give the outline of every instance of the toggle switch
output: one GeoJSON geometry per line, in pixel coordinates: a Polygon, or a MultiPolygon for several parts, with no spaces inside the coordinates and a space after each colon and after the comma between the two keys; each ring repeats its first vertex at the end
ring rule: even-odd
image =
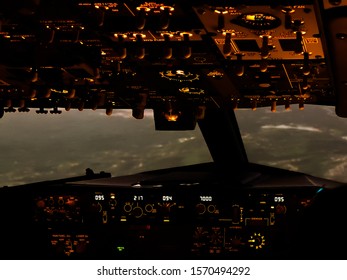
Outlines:
{"type": "Polygon", "coordinates": [[[227,56],[231,54],[232,50],[231,41],[231,34],[230,32],[226,32],[222,34],[225,35],[225,41],[223,47],[223,51],[224,55],[228,55],[227,56]]]}
{"type": "Polygon", "coordinates": [[[303,68],[302,71],[303,71],[303,75],[308,76],[310,73],[309,56],[310,54],[308,52],[304,52],[303,68]]]}
{"type": "Polygon", "coordinates": [[[32,77],[31,82],[34,83],[38,81],[39,79],[39,77],[38,68],[33,68],[31,72],[32,72],[32,77]]]}
{"type": "Polygon", "coordinates": [[[304,90],[307,90],[309,87],[308,81],[308,77],[306,76],[304,76],[302,82],[301,88],[304,90]]]}
{"type": "Polygon", "coordinates": [[[190,58],[192,53],[192,49],[190,45],[190,37],[194,36],[193,35],[192,33],[187,32],[183,32],[180,34],[183,38],[182,55],[183,58],[186,59],[190,58]]]}
{"type": "Polygon", "coordinates": [[[244,67],[243,63],[242,58],[244,55],[243,53],[238,53],[236,54],[237,60],[235,67],[235,74],[240,77],[244,75],[244,67]]]}
{"type": "Polygon", "coordinates": [[[44,93],[43,96],[43,98],[50,98],[51,96],[51,92],[52,92],[51,88],[47,88],[44,93]]]}
{"type": "Polygon", "coordinates": [[[225,14],[226,14],[229,12],[223,9],[216,9],[214,12],[218,15],[217,22],[217,30],[220,31],[224,29],[225,27],[225,14]]]}
{"type": "Polygon", "coordinates": [[[300,31],[301,28],[304,24],[304,20],[300,19],[294,19],[296,20],[292,20],[292,29],[295,31],[300,31]]]}
{"type": "Polygon", "coordinates": [[[65,111],[70,111],[72,106],[72,102],[70,100],[66,100],[65,102],[65,106],[63,107],[65,107],[65,111]]]}
{"type": "Polygon", "coordinates": [[[136,45],[135,54],[136,58],[140,59],[144,59],[145,55],[145,48],[143,43],[143,39],[147,36],[144,34],[137,34],[135,35],[136,39],[136,45]]]}
{"type": "Polygon", "coordinates": [[[109,102],[106,106],[106,114],[107,116],[111,116],[113,112],[113,107],[111,102],[109,102]]]}
{"type": "Polygon", "coordinates": [[[260,66],[259,68],[262,73],[266,72],[268,68],[268,61],[266,59],[262,59],[260,62],[260,66]]]}
{"type": "Polygon", "coordinates": [[[166,59],[171,59],[173,54],[173,52],[172,48],[170,44],[170,40],[173,36],[172,34],[168,33],[162,33],[161,36],[163,36],[165,41],[165,44],[163,50],[163,58],[166,59]]]}
{"type": "Polygon", "coordinates": [[[263,59],[267,59],[269,55],[270,51],[269,43],[269,39],[272,37],[268,35],[261,35],[260,37],[262,40],[262,45],[260,50],[260,54],[262,58],[263,59]]]}
{"type": "Polygon", "coordinates": [[[76,37],[75,38],[74,43],[79,43],[80,41],[81,33],[83,29],[84,31],[84,27],[83,26],[79,26],[77,29],[76,33],[76,37]]]}
{"type": "Polygon", "coordinates": [[[117,33],[113,35],[118,39],[118,45],[117,45],[115,50],[116,52],[116,58],[120,60],[122,60],[126,58],[127,56],[127,50],[125,46],[124,45],[124,41],[127,37],[127,35],[125,34],[117,34],[117,33]]]}
{"type": "Polygon", "coordinates": [[[282,11],[285,15],[285,19],[284,21],[285,25],[285,29],[292,29],[292,14],[296,11],[293,8],[289,7],[284,7],[282,10],[282,11]]]}
{"type": "Polygon", "coordinates": [[[143,30],[145,28],[146,22],[147,13],[150,11],[150,8],[146,7],[137,7],[138,12],[136,22],[136,28],[139,30],[143,30]]]}
{"type": "Polygon", "coordinates": [[[66,98],[71,99],[75,98],[76,93],[76,89],[75,88],[71,88],[66,96],[66,98]]]}
{"type": "Polygon", "coordinates": [[[296,36],[295,43],[295,53],[298,54],[302,54],[303,52],[303,36],[302,38],[303,32],[299,31],[297,31],[296,33],[295,31],[296,36]]]}
{"type": "Polygon", "coordinates": [[[170,22],[170,16],[172,11],[173,13],[174,9],[174,8],[170,6],[161,6],[160,8],[161,12],[160,21],[160,28],[163,30],[167,30],[169,26],[170,22]]]}

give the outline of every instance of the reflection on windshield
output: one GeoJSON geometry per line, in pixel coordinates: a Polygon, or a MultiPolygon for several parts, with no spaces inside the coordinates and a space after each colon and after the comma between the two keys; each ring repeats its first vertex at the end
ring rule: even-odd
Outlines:
{"type": "Polygon", "coordinates": [[[0,150],[2,154],[0,158],[0,186],[8,185],[10,186],[33,182],[84,175],[86,168],[90,168],[97,173],[101,171],[110,172],[113,176],[124,175],[143,171],[212,161],[211,157],[199,129],[192,131],[155,131],[154,126],[153,113],[150,109],[145,111],[145,116],[143,120],[138,120],[132,117],[131,110],[118,110],[111,116],[106,116],[104,111],[98,111],[86,110],[82,112],[72,110],[59,115],[38,115],[34,112],[7,114],[0,120],[2,135],[0,139],[0,150]]]}
{"type": "Polygon", "coordinates": [[[307,173],[313,175],[343,182],[347,182],[347,119],[336,116],[334,107],[311,105],[306,105],[304,111],[294,107],[289,111],[279,108],[277,112],[273,113],[269,108],[259,108],[254,112],[250,110],[237,110],[236,113],[237,118],[246,149],[249,161],[261,164],[307,173]]]}

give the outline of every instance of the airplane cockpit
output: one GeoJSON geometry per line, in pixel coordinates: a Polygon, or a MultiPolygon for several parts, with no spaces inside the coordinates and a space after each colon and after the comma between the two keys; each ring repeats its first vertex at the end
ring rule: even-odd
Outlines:
{"type": "Polygon", "coordinates": [[[289,0],[285,1],[257,0],[176,0],[142,1],[39,0],[11,1],[0,2],[0,126],[2,131],[0,169],[0,259],[93,259],[341,259],[341,253],[347,249],[344,221],[346,215],[347,151],[347,55],[347,0],[289,0]]]}

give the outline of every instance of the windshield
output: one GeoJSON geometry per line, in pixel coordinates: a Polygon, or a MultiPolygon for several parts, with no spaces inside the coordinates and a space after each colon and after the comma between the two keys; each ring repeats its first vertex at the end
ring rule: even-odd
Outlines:
{"type": "Polygon", "coordinates": [[[336,116],[334,107],[311,105],[306,105],[304,111],[294,107],[288,111],[280,108],[275,112],[271,112],[270,108],[257,108],[256,112],[249,109],[240,109],[235,111],[238,122],[249,160],[251,162],[302,172],[317,176],[342,182],[347,182],[347,119],[336,116]]]}
{"type": "Polygon", "coordinates": [[[156,131],[154,127],[153,110],[146,110],[144,119],[140,120],[133,118],[131,110],[117,110],[110,116],[106,116],[104,110],[97,111],[87,110],[80,112],[76,110],[65,112],[58,116],[53,114],[39,115],[33,110],[28,113],[19,113],[7,114],[0,122],[2,134],[0,141],[0,148],[2,155],[0,159],[0,186],[10,186],[41,181],[84,175],[85,169],[90,168],[96,172],[104,171],[109,172],[114,176],[125,175],[143,171],[194,164],[212,161],[210,154],[198,127],[194,130],[182,131],[156,131]]]}

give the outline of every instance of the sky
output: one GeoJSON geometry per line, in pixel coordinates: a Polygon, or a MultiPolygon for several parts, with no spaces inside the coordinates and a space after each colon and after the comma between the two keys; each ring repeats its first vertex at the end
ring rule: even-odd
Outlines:
{"type": "MultiPolygon", "coordinates": [[[[37,115],[33,109],[30,113],[6,113],[0,121],[1,136],[0,141],[0,186],[11,186],[40,181],[84,175],[86,168],[90,168],[96,173],[102,171],[109,172],[114,176],[125,175],[143,171],[211,161],[211,157],[198,128],[194,131],[155,131],[152,110],[146,110],[144,120],[133,119],[129,110],[115,110],[112,116],[107,116],[104,111],[85,110],[81,112],[77,110],[65,111],[60,115],[37,115]]],[[[248,109],[240,109],[235,112],[237,117],[249,160],[258,163],[306,173],[347,183],[347,119],[336,117],[333,107],[322,107],[311,105],[301,111],[294,107],[288,112],[279,107],[276,113],[271,112],[269,108],[258,108],[255,112],[248,109]]]]}
{"type": "Polygon", "coordinates": [[[166,131],[155,131],[152,110],[147,110],[144,119],[138,120],[132,117],[130,110],[118,110],[108,117],[103,110],[98,111],[86,110],[82,111],[74,110],[57,115],[53,114],[39,115],[33,110],[28,113],[7,113],[0,121],[1,136],[0,141],[0,186],[6,185],[10,186],[40,181],[84,175],[86,168],[90,168],[96,173],[102,171],[109,172],[114,176],[130,174],[143,171],[211,161],[210,155],[199,130],[178,132],[166,131]]]}

